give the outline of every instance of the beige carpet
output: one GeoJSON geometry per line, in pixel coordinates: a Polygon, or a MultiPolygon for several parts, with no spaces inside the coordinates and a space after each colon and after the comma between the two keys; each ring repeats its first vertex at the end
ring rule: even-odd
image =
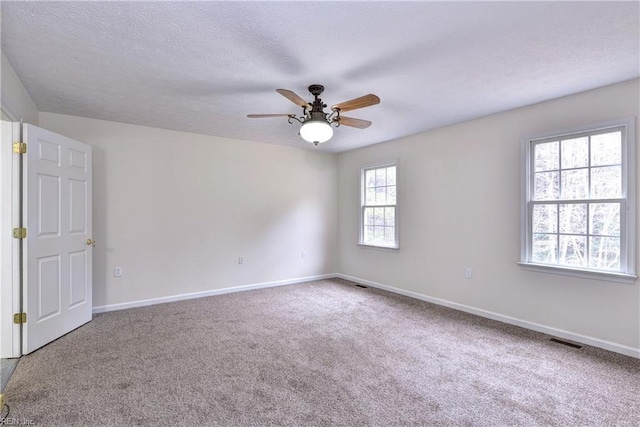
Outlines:
{"type": "Polygon", "coordinates": [[[640,423],[640,360],[589,347],[575,349],[549,341],[548,336],[370,288],[363,289],[345,281],[329,280],[211,297],[97,315],[92,322],[22,359],[7,388],[12,417],[49,426],[88,425],[201,425],[240,426],[263,425],[333,425],[356,426],[422,425],[435,426],[485,425],[636,426],[640,423]]]}

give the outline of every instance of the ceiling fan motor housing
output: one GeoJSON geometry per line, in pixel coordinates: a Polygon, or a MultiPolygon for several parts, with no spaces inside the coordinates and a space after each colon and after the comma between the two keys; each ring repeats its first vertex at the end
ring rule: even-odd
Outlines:
{"type": "Polygon", "coordinates": [[[327,115],[324,111],[320,110],[321,111],[313,111],[309,112],[309,116],[305,119],[305,123],[307,121],[313,120],[318,121],[326,121],[327,115]]]}

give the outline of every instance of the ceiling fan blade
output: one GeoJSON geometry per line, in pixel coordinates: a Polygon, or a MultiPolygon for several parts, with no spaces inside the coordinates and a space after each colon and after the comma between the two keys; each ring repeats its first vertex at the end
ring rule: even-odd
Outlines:
{"type": "Polygon", "coordinates": [[[379,97],[373,94],[369,94],[361,97],[357,98],[334,105],[330,108],[333,110],[340,110],[340,112],[344,112],[367,107],[381,103],[379,97]]]}
{"type": "Polygon", "coordinates": [[[303,108],[307,108],[309,107],[309,103],[292,91],[285,89],[276,89],[277,92],[288,99],[295,104],[303,108]]]}
{"type": "Polygon", "coordinates": [[[342,125],[349,126],[357,128],[362,129],[368,128],[372,123],[371,121],[353,118],[349,117],[341,116],[337,119],[341,126],[342,125]]]}
{"type": "Polygon", "coordinates": [[[246,116],[249,118],[263,118],[282,117],[295,117],[295,114],[250,114],[246,116]]]}

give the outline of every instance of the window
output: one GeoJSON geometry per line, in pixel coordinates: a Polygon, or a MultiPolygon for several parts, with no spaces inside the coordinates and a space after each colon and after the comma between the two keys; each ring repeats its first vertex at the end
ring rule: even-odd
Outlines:
{"type": "Polygon", "coordinates": [[[526,177],[525,202],[525,217],[522,264],[554,267],[570,271],[607,273],[611,276],[635,278],[635,254],[634,173],[635,166],[633,121],[629,121],[543,138],[525,140],[525,171],[526,177]]]}
{"type": "Polygon", "coordinates": [[[397,195],[396,173],[397,163],[391,163],[362,168],[361,177],[362,184],[361,209],[361,231],[360,244],[381,247],[398,248],[396,193],[397,195]]]}

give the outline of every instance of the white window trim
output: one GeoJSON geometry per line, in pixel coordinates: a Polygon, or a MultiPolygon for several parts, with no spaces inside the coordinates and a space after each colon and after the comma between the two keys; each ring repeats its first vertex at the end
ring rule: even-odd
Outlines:
{"type": "Polygon", "coordinates": [[[398,159],[386,162],[369,164],[361,166],[360,171],[360,179],[359,183],[360,193],[360,203],[358,208],[359,216],[359,233],[357,245],[364,248],[368,248],[394,252],[399,250],[400,245],[399,220],[399,207],[399,174],[398,159]],[[395,214],[395,240],[396,244],[392,246],[384,245],[377,245],[364,242],[364,216],[365,198],[364,177],[366,169],[367,170],[387,167],[394,166],[396,167],[396,193],[395,214]]]}
{"type": "Polygon", "coordinates": [[[521,216],[520,220],[521,230],[521,247],[519,264],[523,270],[572,276],[621,283],[634,284],[637,278],[636,271],[636,177],[635,172],[636,166],[635,147],[637,142],[635,128],[636,117],[630,117],[625,119],[612,121],[576,128],[529,136],[521,140],[521,216]],[[590,133],[595,131],[622,126],[623,130],[622,159],[623,195],[626,199],[626,212],[622,212],[621,237],[624,232],[624,249],[625,257],[620,262],[625,267],[625,272],[612,272],[534,263],[529,260],[531,219],[528,205],[531,195],[531,188],[529,181],[531,170],[531,155],[530,144],[542,139],[553,138],[584,132],[590,133]]]}

